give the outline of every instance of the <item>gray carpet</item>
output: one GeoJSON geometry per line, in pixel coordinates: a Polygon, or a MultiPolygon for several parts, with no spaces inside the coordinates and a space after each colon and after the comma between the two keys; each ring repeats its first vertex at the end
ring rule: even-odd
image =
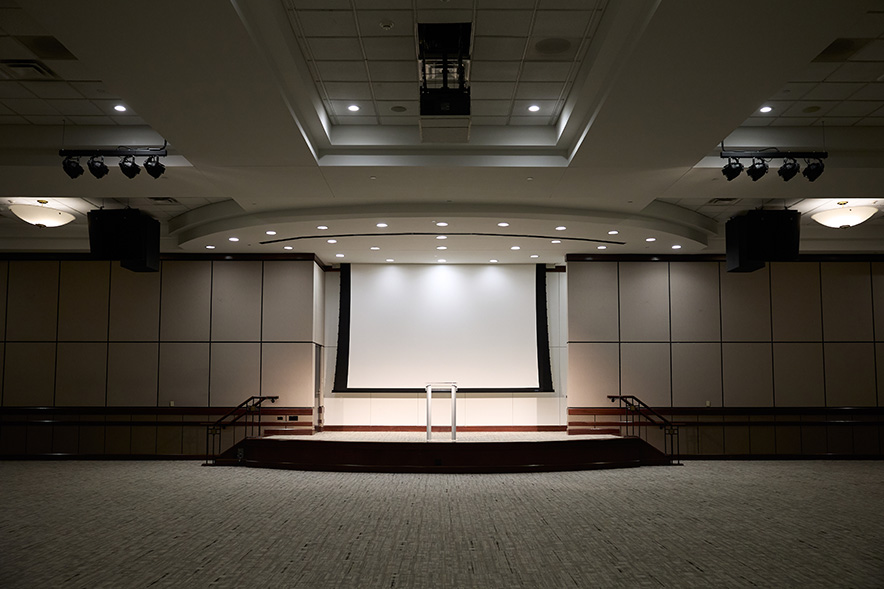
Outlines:
{"type": "Polygon", "coordinates": [[[368,587],[884,587],[884,462],[690,462],[686,466],[544,474],[444,475],[321,473],[231,468],[207,468],[188,462],[0,462],[0,584],[4,587],[368,587]]]}

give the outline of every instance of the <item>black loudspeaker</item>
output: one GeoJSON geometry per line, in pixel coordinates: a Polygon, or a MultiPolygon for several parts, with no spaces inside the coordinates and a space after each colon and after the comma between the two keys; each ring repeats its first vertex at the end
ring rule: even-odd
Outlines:
{"type": "Polygon", "coordinates": [[[160,222],[137,209],[102,209],[91,211],[87,214],[91,254],[94,258],[105,260],[120,260],[122,267],[138,272],[151,272],[159,270],[159,242],[160,222]]]}
{"type": "Polygon", "coordinates": [[[726,224],[726,268],[728,272],[750,272],[764,267],[766,261],[793,261],[798,259],[800,234],[800,212],[788,210],[753,210],[742,216],[732,218],[726,224]]]}

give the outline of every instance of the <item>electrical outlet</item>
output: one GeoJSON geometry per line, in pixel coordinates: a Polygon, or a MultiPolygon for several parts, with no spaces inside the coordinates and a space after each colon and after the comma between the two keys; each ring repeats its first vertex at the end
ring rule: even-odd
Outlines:
{"type": "Polygon", "coordinates": [[[711,407],[711,402],[710,400],[706,400],[705,405],[707,407],[711,407]]]}
{"type": "Polygon", "coordinates": [[[284,420],[284,416],[277,416],[277,420],[280,421],[284,420]]]}
{"type": "Polygon", "coordinates": [[[288,418],[289,421],[298,421],[298,416],[296,415],[289,415],[288,418]]]}
{"type": "Polygon", "coordinates": [[[170,400],[169,402],[169,406],[172,407],[174,407],[174,400],[170,400]]]}

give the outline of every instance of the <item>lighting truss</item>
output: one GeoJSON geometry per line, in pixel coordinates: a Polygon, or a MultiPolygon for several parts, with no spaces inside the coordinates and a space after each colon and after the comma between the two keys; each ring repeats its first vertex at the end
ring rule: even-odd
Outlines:
{"type": "MultiPolygon", "coordinates": [[[[73,179],[84,173],[79,163],[79,157],[90,157],[90,170],[98,179],[107,173],[107,166],[94,168],[92,162],[103,162],[103,157],[121,157],[121,167],[123,162],[131,162],[131,165],[140,171],[134,161],[134,157],[143,157],[152,159],[152,164],[160,167],[153,167],[154,172],[148,171],[155,178],[162,174],[165,168],[157,158],[167,156],[167,141],[160,147],[154,147],[134,148],[120,147],[113,149],[59,149],[59,156],[64,157],[63,166],[66,172],[73,179]]],[[[132,179],[138,172],[133,171],[131,175],[125,174],[132,179]]]]}

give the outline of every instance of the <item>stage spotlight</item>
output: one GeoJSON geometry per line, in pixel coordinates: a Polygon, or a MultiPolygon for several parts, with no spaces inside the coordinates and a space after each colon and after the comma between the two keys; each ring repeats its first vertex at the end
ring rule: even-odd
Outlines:
{"type": "Polygon", "coordinates": [[[743,171],[744,167],[736,158],[729,158],[729,162],[722,168],[722,172],[729,182],[730,181],[737,177],[743,171]]]}
{"type": "Polygon", "coordinates": [[[778,169],[778,174],[784,181],[788,181],[794,177],[800,171],[800,167],[796,160],[792,158],[785,158],[783,165],[778,169]]]}
{"type": "Polygon", "coordinates": [[[140,168],[135,161],[134,156],[129,155],[122,158],[119,164],[121,170],[125,176],[131,179],[140,173],[140,168]]]}
{"type": "Polygon", "coordinates": [[[107,175],[109,171],[108,168],[104,162],[103,156],[93,156],[87,161],[87,166],[90,172],[95,178],[99,179],[107,175]]]}
{"type": "Polygon", "coordinates": [[[152,156],[147,158],[143,165],[148,174],[155,179],[157,179],[162,176],[165,171],[165,167],[159,160],[157,156],[152,156]]]}
{"type": "Polygon", "coordinates": [[[811,182],[815,181],[824,171],[824,163],[820,160],[816,160],[818,161],[808,163],[806,167],[803,172],[803,175],[811,182]]]}
{"type": "Polygon", "coordinates": [[[746,170],[747,175],[754,181],[756,181],[762,177],[767,173],[769,168],[768,164],[759,158],[755,158],[752,165],[746,170]]]}
{"type": "Polygon", "coordinates": [[[63,160],[63,169],[71,179],[75,179],[83,174],[84,170],[79,161],[79,157],[69,156],[63,160]]]}

